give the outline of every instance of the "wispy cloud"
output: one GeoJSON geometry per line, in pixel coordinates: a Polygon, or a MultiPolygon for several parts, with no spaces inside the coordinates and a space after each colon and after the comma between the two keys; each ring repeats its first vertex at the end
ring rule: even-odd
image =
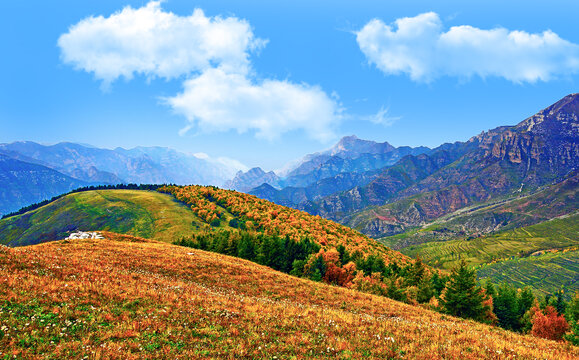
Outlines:
{"type": "Polygon", "coordinates": [[[188,124],[180,131],[181,135],[193,128],[208,132],[236,130],[240,132],[254,131],[259,138],[274,139],[289,131],[303,130],[312,138],[324,141],[334,137],[333,128],[340,119],[340,106],[335,98],[325,93],[319,86],[272,79],[257,80],[250,59],[251,55],[264,47],[268,41],[256,37],[247,21],[233,17],[208,17],[198,8],[189,16],[180,16],[163,10],[159,1],[153,1],[140,8],[127,7],[108,17],[89,17],[70,27],[69,31],[61,36],[58,41],[63,62],[76,68],[93,74],[107,87],[120,77],[131,79],[138,74],[153,78],[158,77],[170,79],[184,77],[182,93],[164,98],[164,102],[188,120],[188,124]]]}
{"type": "Polygon", "coordinates": [[[398,19],[389,26],[379,19],[372,20],[356,33],[358,45],[369,61],[387,75],[408,74],[412,80],[419,82],[429,82],[444,76],[450,76],[466,78],[477,76],[484,78],[492,76],[501,77],[516,83],[543,81],[579,73],[579,46],[561,38],[555,33],[549,30],[534,34],[523,31],[511,31],[501,27],[487,30],[465,25],[452,27],[446,31],[438,14],[431,12],[412,17],[398,19]]]}
{"type": "Polygon", "coordinates": [[[391,126],[395,122],[403,118],[399,116],[393,116],[389,115],[389,107],[381,107],[377,113],[361,118],[364,120],[370,121],[370,122],[384,126],[391,126]]]}

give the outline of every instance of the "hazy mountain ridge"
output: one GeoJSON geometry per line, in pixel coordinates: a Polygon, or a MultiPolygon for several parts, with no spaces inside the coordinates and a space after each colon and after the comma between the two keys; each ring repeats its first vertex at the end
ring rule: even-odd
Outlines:
{"type": "Polygon", "coordinates": [[[89,185],[88,183],[79,180],[65,175],[47,167],[41,165],[30,163],[15,159],[5,155],[0,154],[0,182],[2,185],[0,188],[0,214],[12,212],[24,206],[41,201],[66,192],[79,187],[89,185]]]}
{"type": "MultiPolygon", "coordinates": [[[[307,155],[290,170],[288,171],[286,176],[271,182],[264,178],[258,179],[252,183],[260,182],[273,186],[267,187],[254,186],[250,193],[268,200],[289,206],[302,209],[302,203],[313,200],[341,191],[366,184],[374,179],[381,169],[392,165],[405,156],[422,154],[431,151],[425,147],[412,148],[405,146],[396,148],[386,142],[382,143],[360,139],[355,136],[346,136],[331,148],[325,151],[307,155]],[[278,188],[279,192],[273,191],[271,188],[278,188]]],[[[243,189],[239,185],[238,190],[243,189]]]]}
{"type": "Polygon", "coordinates": [[[130,149],[117,148],[113,150],[66,142],[50,145],[45,145],[26,141],[0,145],[0,153],[8,158],[48,168],[59,174],[51,174],[52,178],[45,181],[51,182],[52,191],[44,191],[41,179],[37,179],[39,190],[30,189],[26,190],[15,183],[6,181],[4,192],[13,194],[4,196],[0,202],[0,213],[10,212],[27,205],[47,199],[81,186],[92,185],[130,183],[148,183],[201,184],[222,186],[225,181],[233,176],[238,169],[225,165],[217,159],[205,158],[187,154],[168,148],[160,147],[138,147],[130,149]],[[37,195],[30,195],[30,190],[37,195]]]}
{"type": "Polygon", "coordinates": [[[310,201],[314,201],[325,196],[357,186],[363,185],[369,182],[377,176],[380,170],[372,170],[360,173],[352,172],[340,173],[332,177],[322,179],[305,187],[293,187],[289,186],[278,190],[269,184],[265,183],[258,187],[251,190],[248,193],[279,204],[304,210],[303,205],[310,201]]]}
{"type": "Polygon", "coordinates": [[[348,214],[367,207],[381,205],[390,199],[396,197],[398,193],[426,177],[438,169],[453,162],[465,152],[463,146],[457,143],[450,146],[444,145],[435,149],[429,154],[423,154],[416,156],[408,155],[392,166],[385,169],[374,179],[366,185],[361,184],[346,191],[325,197],[317,201],[300,204],[300,208],[335,220],[339,220],[348,214]]]}
{"type": "Polygon", "coordinates": [[[223,184],[224,188],[230,189],[234,189],[238,191],[244,192],[248,192],[254,188],[258,187],[263,184],[267,184],[275,187],[279,187],[279,183],[280,179],[273,171],[265,172],[260,167],[256,167],[246,171],[248,172],[239,171],[233,179],[228,181],[223,184]]]}
{"type": "Polygon", "coordinates": [[[111,181],[141,183],[154,183],[203,184],[222,185],[228,178],[232,177],[236,170],[227,167],[214,161],[199,158],[193,155],[185,154],[169,148],[157,147],[139,147],[127,150],[122,148],[117,148],[113,150],[97,148],[71,143],[60,143],[48,146],[30,142],[17,142],[9,144],[0,144],[0,152],[17,153],[70,176],[82,176],[81,181],[94,181],[91,175],[100,172],[101,176],[106,173],[110,174],[107,179],[111,181]]]}

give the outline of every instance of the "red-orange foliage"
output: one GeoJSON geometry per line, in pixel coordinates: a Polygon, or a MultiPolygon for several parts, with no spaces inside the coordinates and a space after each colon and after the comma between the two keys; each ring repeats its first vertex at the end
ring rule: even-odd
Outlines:
{"type": "Polygon", "coordinates": [[[485,297],[482,303],[485,310],[484,318],[484,322],[491,324],[496,324],[498,320],[498,319],[494,312],[494,308],[493,299],[491,296],[487,296],[486,294],[486,290],[485,289],[481,289],[482,294],[483,293],[485,297]]]}
{"type": "Polygon", "coordinates": [[[158,191],[172,194],[180,201],[190,205],[192,210],[200,218],[208,222],[212,219],[213,215],[219,217],[223,211],[227,211],[234,216],[244,220],[247,230],[259,229],[268,235],[288,236],[292,239],[297,241],[307,237],[314,241],[326,249],[331,249],[343,244],[351,254],[357,251],[367,256],[371,254],[379,254],[387,265],[393,262],[404,264],[411,262],[409,258],[398,252],[390,250],[377,242],[354,230],[318,216],[313,216],[305,212],[278,205],[251,195],[212,187],[196,186],[167,186],[159,189],[158,191]]]}
{"type": "Polygon", "coordinates": [[[532,318],[532,328],[531,333],[538,337],[554,340],[561,340],[563,336],[569,329],[569,325],[563,315],[559,315],[554,307],[548,305],[545,309],[544,312],[536,306],[530,310],[534,314],[532,318]]]}
{"type": "Polygon", "coordinates": [[[327,251],[320,250],[319,256],[321,255],[326,265],[326,272],[323,278],[324,282],[335,284],[341,286],[350,286],[351,282],[354,277],[356,273],[356,265],[352,262],[350,262],[341,268],[340,264],[340,254],[336,249],[332,249],[327,251]]]}

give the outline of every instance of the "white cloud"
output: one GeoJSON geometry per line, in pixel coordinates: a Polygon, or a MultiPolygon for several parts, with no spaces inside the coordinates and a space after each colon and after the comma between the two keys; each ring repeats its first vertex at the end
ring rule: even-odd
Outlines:
{"type": "Polygon", "coordinates": [[[502,77],[515,83],[546,81],[562,76],[579,73],[579,46],[561,38],[555,33],[549,30],[536,34],[532,34],[522,31],[510,31],[504,28],[485,30],[470,26],[455,26],[445,32],[442,21],[436,13],[430,12],[413,17],[397,19],[391,26],[378,19],[372,20],[356,33],[358,45],[369,61],[386,74],[396,74],[407,73],[413,81],[428,82],[442,76],[471,77],[475,75],[485,78],[491,76],[502,77]]]}
{"type": "Polygon", "coordinates": [[[209,155],[203,152],[196,152],[198,153],[194,153],[193,156],[199,159],[206,160],[207,160],[211,157],[209,155]]]}
{"type": "Polygon", "coordinates": [[[237,160],[226,157],[219,157],[218,159],[217,157],[217,162],[227,167],[227,168],[231,168],[235,170],[237,173],[237,171],[241,171],[245,172],[249,170],[249,167],[237,160]]]}
{"type": "Polygon", "coordinates": [[[204,132],[226,131],[234,129],[241,133],[254,129],[257,136],[271,140],[288,131],[303,129],[310,137],[323,141],[333,138],[332,126],[339,119],[340,113],[339,105],[322,90],[318,87],[305,84],[295,84],[287,81],[267,80],[256,82],[242,74],[228,73],[219,68],[207,70],[199,76],[185,81],[183,93],[166,99],[167,103],[178,113],[186,116],[189,121],[197,125],[204,132]]]}
{"type": "Polygon", "coordinates": [[[246,21],[235,18],[206,17],[202,10],[196,9],[192,15],[184,17],[163,11],[159,1],[152,1],[145,6],[137,9],[127,6],[123,10],[108,17],[98,16],[89,17],[70,27],[68,32],[60,36],[58,43],[63,61],[85,71],[94,73],[96,78],[104,81],[105,86],[120,77],[131,79],[135,73],[153,77],[173,78],[205,70],[216,64],[232,72],[247,72],[249,67],[249,52],[263,47],[266,42],[254,36],[250,26],[246,21]]]}
{"type": "Polygon", "coordinates": [[[396,117],[390,116],[389,113],[389,108],[385,107],[381,107],[381,109],[375,114],[368,116],[362,118],[373,123],[385,126],[390,126],[396,121],[401,119],[401,117],[400,116],[396,117]]]}
{"type": "Polygon", "coordinates": [[[158,1],[153,1],[138,9],[128,7],[108,17],[89,17],[72,26],[58,41],[63,62],[95,75],[106,87],[121,76],[130,79],[137,73],[150,77],[174,78],[184,75],[183,93],[163,99],[176,113],[184,115],[190,122],[178,133],[182,135],[194,127],[206,132],[227,131],[233,129],[239,132],[254,131],[259,138],[274,139],[287,131],[304,130],[310,137],[323,141],[333,137],[332,127],[339,121],[341,109],[334,97],[327,95],[319,86],[268,79],[255,81],[249,54],[265,46],[266,41],[255,37],[248,22],[234,17],[206,17],[202,10],[196,9],[192,15],[185,17],[164,11],[158,1]]]}

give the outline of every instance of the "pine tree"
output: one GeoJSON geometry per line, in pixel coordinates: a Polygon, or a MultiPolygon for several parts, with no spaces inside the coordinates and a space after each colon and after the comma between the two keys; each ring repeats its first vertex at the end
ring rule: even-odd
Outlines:
{"type": "Polygon", "coordinates": [[[432,274],[431,281],[432,287],[437,298],[440,297],[440,296],[446,285],[446,283],[448,279],[444,276],[440,276],[440,275],[437,270],[432,274]]]}
{"type": "Polygon", "coordinates": [[[245,259],[253,261],[253,259],[254,261],[256,256],[255,251],[255,245],[253,241],[250,237],[248,233],[242,233],[241,238],[239,242],[238,249],[238,256],[245,259]]]}
{"type": "Polygon", "coordinates": [[[530,331],[532,325],[531,318],[528,314],[530,310],[536,302],[536,299],[530,288],[531,287],[525,287],[518,295],[518,310],[519,326],[518,330],[526,333],[526,332],[530,331]]]}
{"type": "Polygon", "coordinates": [[[312,255],[316,257],[311,265],[309,273],[309,278],[312,280],[317,281],[321,281],[323,278],[325,274],[326,270],[326,265],[323,259],[323,255],[312,255]]]}
{"type": "Polygon", "coordinates": [[[349,252],[347,250],[344,245],[341,244],[335,249],[339,252],[340,256],[340,263],[343,264],[347,264],[351,260],[349,252]]]}
{"type": "Polygon", "coordinates": [[[476,284],[476,276],[475,271],[468,268],[466,263],[463,259],[458,266],[453,269],[446,287],[441,296],[441,303],[446,312],[452,315],[467,318],[471,318],[477,320],[483,320],[485,313],[485,308],[483,304],[484,296],[479,288],[476,284]]]}
{"type": "Polygon", "coordinates": [[[417,286],[422,280],[425,275],[426,269],[420,257],[417,257],[415,261],[410,268],[407,277],[405,278],[405,282],[407,286],[417,286]]]}
{"type": "Polygon", "coordinates": [[[501,284],[498,288],[496,297],[493,300],[494,312],[498,319],[499,326],[509,330],[515,330],[519,328],[519,308],[517,300],[517,294],[515,289],[504,284],[501,284]]]}
{"type": "Polygon", "coordinates": [[[389,278],[387,291],[386,296],[394,300],[400,301],[404,301],[406,297],[405,296],[404,292],[398,287],[397,283],[397,279],[395,275],[394,275],[389,278]]]}
{"type": "Polygon", "coordinates": [[[563,290],[559,290],[557,293],[556,299],[555,308],[559,314],[564,314],[566,309],[566,304],[563,298],[563,290]]]}
{"type": "Polygon", "coordinates": [[[423,276],[417,286],[418,287],[417,294],[417,299],[418,303],[425,303],[431,300],[431,299],[434,295],[435,292],[431,284],[431,280],[429,276],[423,276]]]}
{"type": "Polygon", "coordinates": [[[485,284],[485,289],[487,296],[489,296],[493,298],[493,299],[496,298],[496,290],[494,285],[490,280],[488,278],[485,284]]]}

